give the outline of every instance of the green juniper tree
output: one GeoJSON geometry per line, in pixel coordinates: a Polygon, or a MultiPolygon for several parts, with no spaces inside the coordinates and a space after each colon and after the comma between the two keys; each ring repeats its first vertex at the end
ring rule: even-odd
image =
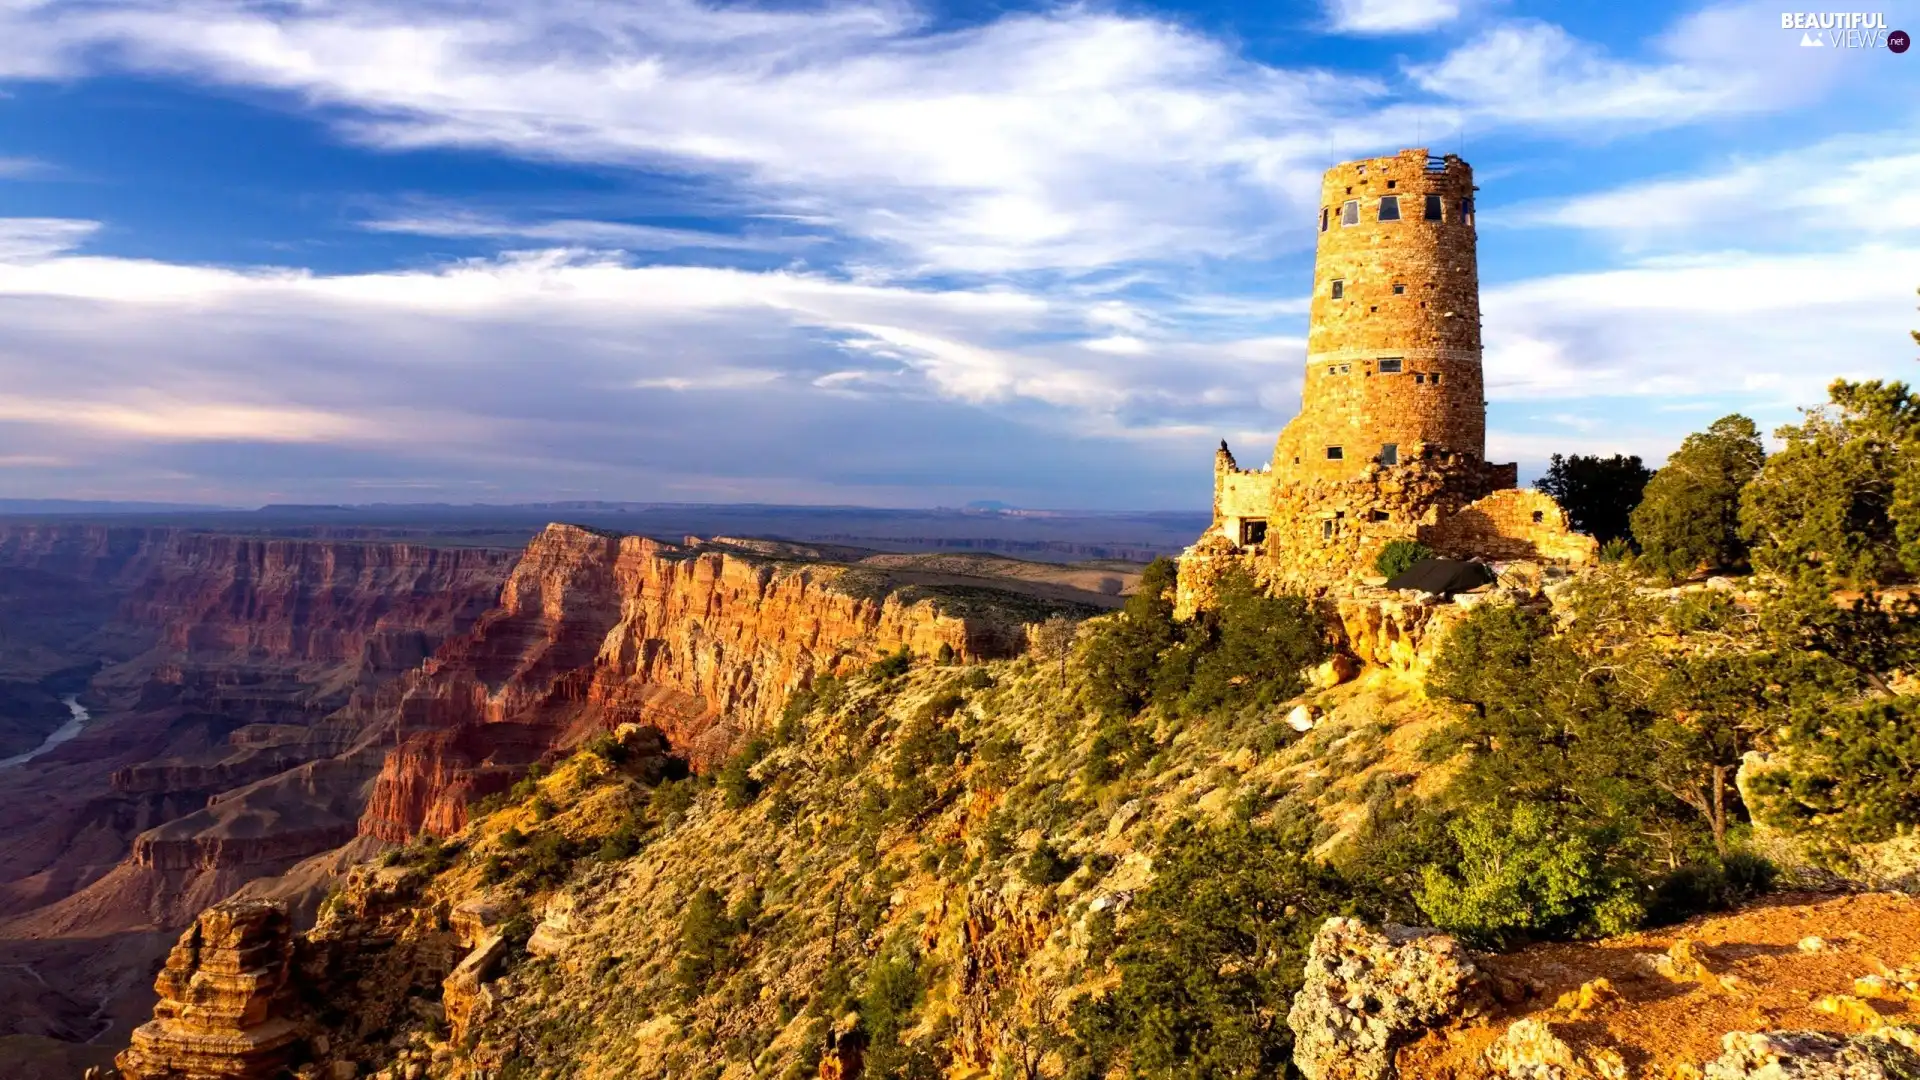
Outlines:
{"type": "Polygon", "coordinates": [[[1741,490],[1759,471],[1765,456],[1758,430],[1751,419],[1734,413],[1715,422],[1706,432],[1690,435],[1661,469],[1647,482],[1642,500],[1629,516],[1634,540],[1642,551],[1640,562],[1649,569],[1675,579],[1691,575],[1702,563],[1710,568],[1734,567],[1746,556],[1738,522],[1741,490]]]}

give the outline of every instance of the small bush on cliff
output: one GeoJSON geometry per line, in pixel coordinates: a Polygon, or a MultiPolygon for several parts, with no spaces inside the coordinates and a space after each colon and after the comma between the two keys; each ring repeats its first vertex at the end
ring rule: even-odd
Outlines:
{"type": "Polygon", "coordinates": [[[1630,516],[1633,537],[1641,551],[1640,566],[1674,579],[1686,578],[1703,564],[1710,568],[1731,567],[1743,561],[1747,548],[1740,534],[1739,515],[1742,488],[1758,473],[1766,456],[1754,421],[1735,413],[1717,421],[1705,432],[1691,435],[1646,485],[1643,500],[1630,516]]]}
{"type": "Polygon", "coordinates": [[[712,887],[700,887],[690,900],[681,921],[680,948],[674,971],[674,980],[684,999],[691,1000],[703,993],[714,976],[725,969],[731,960],[733,939],[739,935],[741,928],[729,915],[725,901],[712,887]]]}
{"type": "Polygon", "coordinates": [[[869,673],[874,677],[882,679],[892,679],[906,674],[913,667],[914,655],[910,648],[903,645],[899,650],[876,661],[869,667],[869,673]]]}
{"type": "Polygon", "coordinates": [[[650,797],[650,808],[655,817],[663,822],[670,823],[678,821],[692,806],[698,794],[698,782],[692,777],[663,782],[655,788],[650,797]]]}
{"type": "Polygon", "coordinates": [[[724,763],[717,779],[726,806],[731,809],[739,809],[751,804],[761,791],[761,783],[751,775],[751,771],[764,757],[771,748],[766,739],[757,737],[750,740],[724,763]]]}
{"type": "Polygon", "coordinates": [[[1848,842],[1878,842],[1920,825],[1920,697],[1894,696],[1838,708],[1799,709],[1785,737],[1781,761],[1773,768],[1760,771],[1750,779],[1764,822],[1797,833],[1818,833],[1848,842]]]}
{"type": "Polygon", "coordinates": [[[1405,539],[1395,539],[1386,544],[1376,558],[1374,566],[1377,572],[1391,579],[1420,562],[1434,557],[1435,551],[1417,541],[1405,539]]]}
{"type": "Polygon", "coordinates": [[[1174,620],[1172,592],[1177,581],[1177,569],[1171,559],[1159,558],[1145,569],[1138,589],[1116,617],[1102,625],[1085,650],[1088,692],[1096,708],[1110,716],[1130,717],[1145,707],[1152,695],[1156,673],[1163,654],[1178,640],[1178,628],[1174,620]]]}
{"type": "Polygon", "coordinates": [[[899,1038],[911,1025],[925,989],[917,955],[910,941],[903,936],[888,942],[868,971],[859,1001],[861,1025],[869,1039],[869,1066],[877,1076],[888,1076],[903,1063],[906,1056],[899,1038]]]}

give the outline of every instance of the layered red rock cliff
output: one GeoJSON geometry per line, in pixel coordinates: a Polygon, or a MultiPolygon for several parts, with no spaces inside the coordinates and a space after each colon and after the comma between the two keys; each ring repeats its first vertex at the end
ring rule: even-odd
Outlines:
{"type": "Polygon", "coordinates": [[[531,542],[502,590],[500,605],[403,681],[380,705],[396,717],[395,740],[361,823],[362,833],[401,843],[423,828],[447,834],[464,825],[466,801],[502,788],[540,756],[584,733],[630,721],[655,727],[698,769],[723,757],[742,732],[770,724],[790,693],[821,673],[840,671],[904,647],[927,656],[947,645],[959,659],[1010,654],[1018,645],[1018,628],[1003,621],[946,614],[935,601],[908,602],[866,584],[846,567],[771,560],[736,549],[690,547],[554,524],[531,542]]]}

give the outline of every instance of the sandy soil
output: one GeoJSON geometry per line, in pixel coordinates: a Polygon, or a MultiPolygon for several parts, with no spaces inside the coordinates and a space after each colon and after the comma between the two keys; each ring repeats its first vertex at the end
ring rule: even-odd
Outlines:
{"type": "MultiPolygon", "coordinates": [[[[1920,899],[1897,894],[1823,895],[1779,894],[1735,913],[1704,917],[1676,926],[1602,942],[1535,946],[1509,955],[1485,958],[1483,966],[1498,976],[1532,989],[1532,997],[1485,1020],[1430,1035],[1400,1051],[1399,1065],[1402,1076],[1449,1080],[1485,1077],[1476,1060],[1512,1021],[1529,1016],[1552,1023],[1554,1032],[1575,1047],[1598,1043],[1618,1048],[1635,1077],[1667,1079],[1681,1065],[1699,1065],[1719,1055],[1721,1036],[1730,1031],[1809,1029],[1849,1035],[1865,1029],[1864,1018],[1846,1019],[1815,1007],[1824,996],[1852,994],[1854,979],[1920,963],[1920,899]],[[1694,944],[1712,979],[1678,982],[1655,972],[1649,962],[1684,937],[1694,944]],[[1621,997],[1578,1016],[1554,1007],[1560,995],[1604,976],[1621,997]],[[1822,946],[1803,949],[1802,942],[1818,937],[1822,946]]],[[[1920,1001],[1867,1001],[1882,1022],[1920,1024],[1920,1001]]]]}

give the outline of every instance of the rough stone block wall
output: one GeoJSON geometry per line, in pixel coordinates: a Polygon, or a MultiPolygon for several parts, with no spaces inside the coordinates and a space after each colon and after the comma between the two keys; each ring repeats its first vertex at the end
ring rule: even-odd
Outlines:
{"type": "Polygon", "coordinates": [[[1420,531],[1420,540],[1443,554],[1492,560],[1529,560],[1583,565],[1595,561],[1598,546],[1593,537],[1573,532],[1561,507],[1551,496],[1535,490],[1511,489],[1495,492],[1425,526],[1420,531]]]}

